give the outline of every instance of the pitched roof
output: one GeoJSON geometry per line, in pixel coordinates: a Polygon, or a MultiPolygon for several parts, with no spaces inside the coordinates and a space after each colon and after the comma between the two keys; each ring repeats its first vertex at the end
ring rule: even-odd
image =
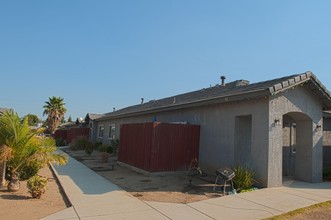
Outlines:
{"type": "Polygon", "coordinates": [[[301,74],[297,74],[289,76],[266,81],[250,84],[245,80],[238,80],[227,84],[223,86],[219,85],[191,92],[173,96],[140,104],[127,107],[113,112],[107,113],[97,119],[98,120],[102,120],[110,118],[124,117],[130,115],[142,114],[156,111],[167,110],[182,108],[185,106],[196,106],[208,104],[234,101],[257,97],[260,97],[274,95],[293,87],[304,83],[310,89],[321,99],[325,110],[331,109],[331,97],[330,93],[315,76],[315,75],[310,72],[306,72],[301,74]]]}
{"type": "Polygon", "coordinates": [[[85,116],[85,121],[88,121],[88,119],[93,120],[97,119],[103,116],[105,114],[99,114],[91,113],[87,113],[86,118],[85,116]]]}

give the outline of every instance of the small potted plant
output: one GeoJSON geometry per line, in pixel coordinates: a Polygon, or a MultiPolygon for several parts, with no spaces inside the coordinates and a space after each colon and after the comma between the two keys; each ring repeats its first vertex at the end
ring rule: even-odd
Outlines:
{"type": "Polygon", "coordinates": [[[45,193],[46,189],[46,187],[48,180],[47,178],[42,176],[36,175],[32,177],[27,181],[27,187],[29,190],[28,192],[33,196],[31,197],[36,198],[40,199],[41,195],[45,193]]]}

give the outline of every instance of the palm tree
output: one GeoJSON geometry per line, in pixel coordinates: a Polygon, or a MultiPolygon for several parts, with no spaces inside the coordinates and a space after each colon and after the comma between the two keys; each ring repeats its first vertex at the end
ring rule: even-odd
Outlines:
{"type": "Polygon", "coordinates": [[[33,132],[30,130],[27,117],[21,123],[19,116],[14,111],[6,111],[0,119],[0,161],[3,161],[9,169],[13,179],[17,179],[20,172],[22,170],[33,163],[39,163],[42,167],[49,163],[65,164],[68,159],[65,155],[56,153],[55,140],[51,138],[37,136],[40,130],[33,132]]]}
{"type": "Polygon", "coordinates": [[[48,116],[47,119],[48,128],[51,134],[54,134],[56,129],[64,117],[67,110],[64,106],[65,105],[64,100],[64,98],[52,96],[54,97],[49,97],[49,101],[46,101],[44,107],[43,105],[44,110],[43,115],[47,115],[48,116]]]}

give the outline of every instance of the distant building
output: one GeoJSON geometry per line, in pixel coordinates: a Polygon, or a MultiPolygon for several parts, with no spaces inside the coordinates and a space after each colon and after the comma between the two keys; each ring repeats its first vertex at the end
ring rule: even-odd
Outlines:
{"type": "Polygon", "coordinates": [[[101,115],[90,113],[88,113],[84,119],[82,118],[77,118],[75,122],[68,122],[60,125],[53,136],[57,139],[61,139],[67,144],[68,144],[76,138],[80,138],[83,137],[87,138],[87,139],[92,137],[90,133],[91,129],[93,126],[93,120],[97,119],[97,118],[103,116],[101,115]]]}

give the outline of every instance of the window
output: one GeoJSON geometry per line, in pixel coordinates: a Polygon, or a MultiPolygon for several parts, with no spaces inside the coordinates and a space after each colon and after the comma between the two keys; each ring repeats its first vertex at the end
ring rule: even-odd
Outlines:
{"type": "Polygon", "coordinates": [[[115,139],[115,133],[116,129],[115,128],[115,124],[110,124],[109,129],[109,139],[115,139]]]}
{"type": "Polygon", "coordinates": [[[104,134],[104,125],[100,125],[98,131],[98,136],[99,138],[103,138],[104,134]]]}

